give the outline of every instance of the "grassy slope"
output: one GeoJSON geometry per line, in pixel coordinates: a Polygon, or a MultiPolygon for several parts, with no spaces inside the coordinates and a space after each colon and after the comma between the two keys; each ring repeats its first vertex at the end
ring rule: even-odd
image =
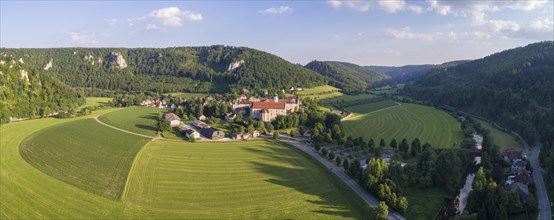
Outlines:
{"type": "Polygon", "coordinates": [[[490,133],[493,139],[494,144],[498,145],[500,147],[501,151],[507,148],[511,147],[523,150],[523,146],[518,142],[516,138],[509,134],[505,132],[493,127],[491,124],[486,122],[482,120],[477,119],[477,120],[483,127],[484,128],[488,129],[491,133],[490,133]]]}
{"type": "MultiPolygon", "coordinates": [[[[120,203],[80,189],[52,177],[40,171],[25,161],[19,153],[19,145],[26,137],[35,132],[55,125],[82,119],[81,118],[61,120],[52,118],[48,118],[7,124],[0,126],[1,137],[0,142],[0,166],[1,170],[0,181],[0,219],[10,218],[15,219],[68,218],[77,219],[92,218],[125,217],[120,203]]],[[[89,118],[99,114],[113,111],[119,109],[109,109],[94,112],[89,118]]]]}
{"type": "Polygon", "coordinates": [[[379,111],[374,111],[380,108],[373,105],[383,105],[382,101],[360,106],[354,106],[347,109],[357,114],[343,121],[343,126],[346,134],[355,137],[363,136],[366,140],[370,138],[377,140],[384,137],[388,144],[393,137],[399,141],[406,137],[411,142],[414,138],[418,137],[423,143],[428,142],[434,147],[450,147],[455,143],[459,143],[462,138],[462,134],[459,123],[452,117],[446,113],[431,107],[413,104],[403,103],[397,107],[391,107],[387,109],[379,111]]]}
{"type": "Polygon", "coordinates": [[[367,209],[356,209],[352,202],[363,202],[348,197],[357,197],[351,193],[343,192],[338,187],[345,187],[334,176],[314,161],[308,159],[294,148],[266,141],[237,142],[233,143],[199,143],[191,144],[167,141],[155,141],[150,143],[141,151],[133,168],[124,202],[133,206],[156,212],[184,213],[188,218],[233,218],[312,219],[362,218],[369,215],[367,209]]]}
{"type": "Polygon", "coordinates": [[[163,109],[148,107],[140,107],[135,107],[124,108],[123,110],[100,116],[99,120],[103,122],[122,129],[146,135],[154,136],[156,132],[156,121],[159,113],[166,111],[163,109]]]}
{"type": "Polygon", "coordinates": [[[429,188],[425,189],[413,188],[409,188],[405,190],[405,191],[409,204],[408,208],[406,211],[405,216],[411,219],[423,220],[432,219],[439,211],[442,207],[445,200],[448,196],[444,190],[440,188],[429,188]]]}
{"type": "Polygon", "coordinates": [[[149,139],[118,131],[100,124],[93,119],[85,119],[50,127],[33,134],[23,141],[20,151],[23,158],[38,169],[58,179],[80,188],[105,197],[116,200],[121,197],[127,176],[136,154],[149,139]]]}
{"type": "Polygon", "coordinates": [[[95,106],[101,104],[105,104],[109,101],[112,101],[112,98],[98,97],[88,97],[87,96],[85,105],[81,106],[82,107],[95,106]]]}
{"type": "MultiPolygon", "coordinates": [[[[52,118],[33,120],[8,124],[0,126],[1,137],[0,146],[0,219],[58,219],[62,218],[71,219],[116,219],[165,218],[182,218],[186,216],[181,212],[168,212],[161,210],[150,210],[145,207],[139,207],[124,201],[115,201],[83,190],[45,174],[28,163],[22,158],[19,152],[19,146],[24,139],[37,131],[61,124],[94,117],[102,114],[122,110],[120,109],[108,109],[95,111],[92,115],[80,118],[61,120],[52,118]]],[[[347,190],[336,194],[326,195],[320,200],[331,201],[338,201],[339,205],[317,204],[317,200],[304,202],[316,209],[304,218],[312,218],[313,214],[327,218],[335,218],[348,215],[354,211],[347,210],[329,211],[329,209],[339,210],[340,200],[333,200],[333,198],[343,196],[350,199],[358,205],[362,204],[351,191],[347,190]]],[[[291,162],[283,166],[296,167],[296,162],[301,164],[307,160],[292,153],[286,153],[283,147],[284,156],[272,155],[278,157],[291,157],[291,162]]],[[[305,171],[299,168],[292,171],[308,176],[319,175],[328,176],[320,165],[316,165],[321,172],[305,171]]],[[[334,183],[335,187],[342,189],[347,188],[336,177],[324,179],[334,183]]],[[[302,198],[301,194],[306,194],[305,188],[295,189],[291,188],[290,191],[302,198]]],[[[268,174],[266,182],[279,179],[268,174]]],[[[128,189],[127,193],[134,193],[128,189]]],[[[140,154],[146,150],[144,147],[140,154]]],[[[264,172],[261,169],[255,171],[264,172]]],[[[250,175],[258,175],[256,172],[250,175]]],[[[300,182],[304,176],[300,176],[300,182]]],[[[324,182],[319,184],[328,185],[324,182]]],[[[310,197],[308,193],[305,197],[310,197]]]]}
{"type": "Polygon", "coordinates": [[[177,93],[168,93],[166,94],[170,94],[175,97],[191,98],[196,97],[203,98],[209,95],[206,93],[183,93],[179,92],[177,93]]]}

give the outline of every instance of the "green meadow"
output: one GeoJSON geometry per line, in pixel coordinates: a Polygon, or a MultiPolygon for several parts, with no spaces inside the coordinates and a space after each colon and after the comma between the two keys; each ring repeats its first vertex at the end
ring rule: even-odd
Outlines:
{"type": "Polygon", "coordinates": [[[167,110],[158,108],[148,107],[144,107],[134,106],[132,107],[124,108],[119,111],[117,111],[100,116],[99,120],[107,124],[129,131],[145,135],[151,136],[155,136],[156,132],[157,117],[161,113],[165,112],[167,110]]]}
{"type": "Polygon", "coordinates": [[[147,143],[149,139],[122,132],[97,123],[94,119],[83,119],[50,127],[35,133],[24,140],[20,147],[21,155],[27,162],[48,175],[87,191],[112,199],[119,199],[122,194],[126,179],[134,158],[143,145],[147,143]]]}
{"type": "Polygon", "coordinates": [[[107,104],[108,101],[112,101],[112,98],[98,97],[86,97],[86,101],[85,105],[81,106],[82,107],[87,107],[92,106],[90,107],[97,106],[103,104],[107,104]]]}
{"type": "Polygon", "coordinates": [[[493,143],[499,146],[501,150],[503,150],[507,148],[514,148],[518,149],[523,150],[523,146],[519,143],[515,137],[510,134],[498,129],[494,127],[489,123],[485,121],[477,119],[477,120],[481,125],[484,128],[488,129],[493,140],[493,143]]]}
{"type": "Polygon", "coordinates": [[[433,147],[444,148],[450,147],[461,142],[462,138],[462,133],[459,122],[447,113],[431,107],[421,105],[405,103],[396,103],[389,101],[382,101],[350,107],[346,109],[354,114],[343,120],[343,125],[345,133],[354,137],[364,137],[365,140],[372,138],[377,141],[383,138],[389,143],[394,137],[399,143],[404,137],[410,142],[416,137],[420,139],[422,143],[429,142],[433,147]]]}
{"type": "Polygon", "coordinates": [[[203,218],[218,219],[222,218],[245,219],[318,219],[362,218],[369,215],[369,211],[362,201],[336,177],[317,162],[309,159],[301,152],[292,147],[269,141],[258,141],[218,143],[186,143],[170,141],[154,141],[147,144],[137,157],[123,202],[133,207],[156,212],[182,213],[189,218],[203,218]]]}
{"type": "Polygon", "coordinates": [[[100,124],[93,119],[98,116],[110,115],[112,120],[117,115],[125,115],[125,121],[137,122],[143,119],[140,111],[147,115],[154,113],[141,108],[95,110],[92,115],[64,120],[51,118],[24,121],[0,126],[2,137],[0,141],[0,164],[2,169],[0,176],[0,219],[114,219],[176,218],[212,219],[217,218],[323,219],[360,219],[372,215],[372,210],[349,188],[323,166],[301,151],[278,142],[262,141],[215,143],[191,143],[179,141],[154,140],[118,131],[100,124]]]}

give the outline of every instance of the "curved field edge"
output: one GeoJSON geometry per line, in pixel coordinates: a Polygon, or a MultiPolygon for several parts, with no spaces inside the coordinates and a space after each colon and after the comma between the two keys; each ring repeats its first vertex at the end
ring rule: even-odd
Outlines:
{"type": "MultiPolygon", "coordinates": [[[[7,124],[0,126],[0,219],[111,219],[166,218],[180,218],[184,216],[176,214],[145,211],[139,207],[130,206],[124,201],[115,201],[86,191],[52,177],[40,171],[24,160],[19,153],[19,147],[22,141],[29,135],[46,128],[57,125],[87,118],[92,118],[107,113],[122,110],[120,109],[106,109],[97,111],[86,117],[60,120],[52,118],[32,120],[7,124]]],[[[358,198],[352,191],[347,197],[358,198]]],[[[353,201],[356,204],[362,206],[366,203],[353,201]]],[[[339,182],[343,188],[348,188],[343,183],[339,182]]],[[[311,157],[305,157],[312,161],[311,157]]]]}
{"type": "Polygon", "coordinates": [[[157,130],[156,125],[158,114],[162,113],[165,109],[154,108],[150,107],[133,106],[121,109],[121,110],[102,115],[97,118],[104,123],[105,123],[118,128],[132,132],[141,134],[149,136],[155,136],[157,130]]]}
{"type": "Polygon", "coordinates": [[[190,218],[274,218],[310,219],[363,218],[371,215],[371,208],[337,177],[317,161],[298,149],[280,142],[268,141],[258,141],[219,143],[190,143],[156,140],[147,144],[139,154],[131,172],[127,189],[122,200],[128,205],[154,212],[166,212],[186,214],[190,218]]]}
{"type": "Polygon", "coordinates": [[[123,191],[126,179],[133,161],[137,153],[150,139],[136,136],[107,127],[89,118],[66,123],[49,127],[34,133],[22,141],[20,148],[21,155],[27,162],[43,172],[53,177],[77,187],[95,194],[116,200],[120,199],[123,191]]]}
{"type": "MultiPolygon", "coordinates": [[[[0,126],[1,137],[0,144],[0,219],[42,219],[46,218],[55,219],[65,218],[70,219],[113,218],[129,218],[130,216],[119,202],[85,191],[50,176],[37,169],[23,159],[19,152],[19,146],[24,139],[31,134],[51,126],[83,119],[82,118],[68,119],[61,120],[52,118],[47,118],[7,124],[0,126]]],[[[120,109],[108,109],[93,112],[93,114],[84,118],[91,118],[104,113],[115,111],[120,109]]]]}
{"type": "Polygon", "coordinates": [[[359,112],[343,121],[343,127],[346,134],[355,137],[363,137],[367,140],[372,137],[377,142],[383,137],[388,144],[394,137],[398,142],[405,138],[410,142],[416,137],[420,139],[422,143],[428,142],[434,147],[440,148],[451,147],[462,141],[462,134],[459,122],[453,117],[447,113],[432,107],[414,104],[405,103],[395,106],[389,106],[385,105],[381,102],[377,102],[373,104],[366,104],[363,106],[369,110],[365,114],[362,110],[361,106],[356,106],[350,107],[359,112]]]}

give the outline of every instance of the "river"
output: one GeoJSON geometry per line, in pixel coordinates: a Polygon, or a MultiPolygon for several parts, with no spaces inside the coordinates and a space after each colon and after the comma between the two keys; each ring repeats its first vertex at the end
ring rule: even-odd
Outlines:
{"type": "MultiPolygon", "coordinates": [[[[459,193],[455,201],[459,202],[456,206],[458,213],[462,213],[465,208],[467,204],[467,202],[468,196],[472,189],[472,184],[475,177],[475,173],[469,173],[466,178],[464,186],[461,188],[459,193]]],[[[473,138],[476,142],[475,148],[481,150],[482,148],[483,136],[474,132],[473,137],[473,138]]],[[[474,160],[475,164],[480,164],[481,160],[481,157],[475,157],[474,160]]]]}

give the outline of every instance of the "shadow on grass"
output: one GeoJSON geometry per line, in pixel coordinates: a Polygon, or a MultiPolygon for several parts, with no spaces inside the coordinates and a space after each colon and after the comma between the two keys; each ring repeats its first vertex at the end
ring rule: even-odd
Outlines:
{"type": "Polygon", "coordinates": [[[305,157],[295,148],[290,149],[275,147],[265,147],[261,149],[246,148],[246,150],[259,154],[267,156],[267,160],[263,162],[251,162],[255,169],[272,177],[265,180],[270,183],[286,187],[291,188],[298,192],[318,197],[318,200],[305,200],[310,203],[315,204],[319,207],[311,212],[345,218],[363,218],[369,215],[368,207],[364,208],[365,203],[356,204],[360,201],[351,198],[357,195],[350,193],[345,185],[337,177],[325,170],[326,168],[319,164],[314,164],[318,169],[307,169],[301,166],[307,163],[306,160],[311,160],[310,163],[319,163],[310,158],[305,157]],[[273,161],[286,162],[294,166],[279,166],[270,163],[273,161]],[[331,190],[324,188],[319,184],[324,181],[337,189],[331,190]],[[321,178],[309,179],[310,173],[321,172],[321,178]],[[299,153],[291,155],[290,150],[294,150],[299,153]]]}
{"type": "Polygon", "coordinates": [[[135,124],[135,128],[136,127],[141,129],[150,130],[154,132],[158,129],[154,126],[139,124],[135,124]]]}

